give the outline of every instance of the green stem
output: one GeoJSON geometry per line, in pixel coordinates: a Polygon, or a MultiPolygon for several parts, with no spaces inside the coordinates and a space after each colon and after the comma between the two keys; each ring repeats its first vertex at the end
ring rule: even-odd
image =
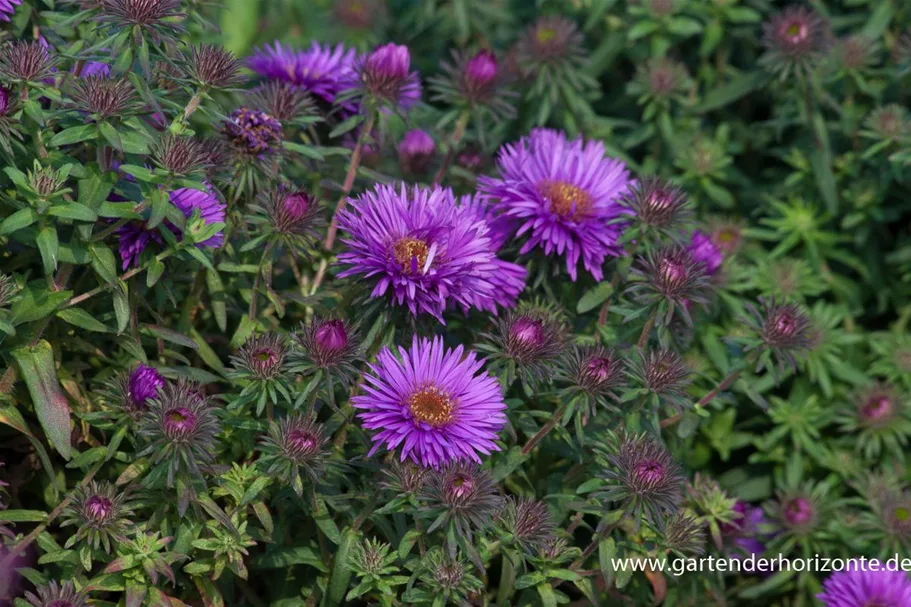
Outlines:
{"type": "Polygon", "coordinates": [[[555,428],[562,418],[566,408],[566,404],[560,406],[548,422],[533,436],[531,438],[521,450],[521,454],[524,456],[531,452],[534,448],[549,432],[555,428]]]}
{"type": "Polygon", "coordinates": [[[640,351],[645,349],[648,339],[657,319],[658,309],[656,306],[651,313],[644,327],[637,343],[637,346],[640,351]]]}
{"type": "Polygon", "coordinates": [[[248,317],[251,321],[255,320],[256,315],[259,284],[262,276],[264,264],[267,257],[271,251],[272,247],[271,241],[266,247],[260,260],[252,289],[250,303],[248,313],[248,317]]]}
{"type": "Polygon", "coordinates": [[[450,140],[448,148],[440,167],[434,177],[433,184],[440,184],[446,175],[455,155],[458,145],[465,134],[471,113],[466,109],[461,114],[457,122],[450,140]]]}
{"type": "Polygon", "coordinates": [[[324,243],[324,247],[327,251],[331,251],[333,246],[338,228],[338,219],[340,214],[344,209],[347,203],[347,199],[353,187],[365,144],[373,128],[375,120],[375,113],[371,111],[367,116],[364,125],[357,142],[351,158],[346,176],[335,212],[324,243]]]}

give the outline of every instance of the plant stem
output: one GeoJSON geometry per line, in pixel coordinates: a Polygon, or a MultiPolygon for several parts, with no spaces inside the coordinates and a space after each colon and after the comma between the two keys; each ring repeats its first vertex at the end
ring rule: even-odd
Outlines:
{"type": "Polygon", "coordinates": [[[375,119],[375,113],[371,111],[367,116],[364,125],[352,154],[348,169],[339,200],[324,243],[324,247],[327,251],[331,251],[333,246],[338,228],[338,219],[340,214],[344,209],[347,203],[347,199],[352,189],[363,151],[364,146],[374,125],[375,119]]]}
{"type": "Polygon", "coordinates": [[[531,438],[522,449],[521,453],[523,456],[528,454],[550,431],[554,429],[561,419],[566,408],[566,405],[561,405],[550,420],[533,436],[531,438]]]}
{"type": "MultiPolygon", "coordinates": [[[[704,395],[696,404],[697,407],[703,407],[709,403],[723,391],[730,387],[736,380],[746,367],[741,365],[731,370],[725,378],[713,389],[704,395]]],[[[682,419],[682,412],[675,415],[660,422],[662,428],[668,427],[678,422],[682,419]]]]}
{"type": "Polygon", "coordinates": [[[251,321],[255,320],[257,305],[257,297],[259,286],[263,271],[263,267],[267,257],[271,251],[272,243],[270,242],[266,247],[259,262],[251,293],[251,297],[248,312],[248,317],[251,321]]]}
{"type": "Polygon", "coordinates": [[[500,584],[498,590],[496,601],[497,605],[506,604],[507,599],[514,593],[515,575],[515,569],[510,559],[504,552],[502,555],[501,575],[500,584]]]}
{"type": "Polygon", "coordinates": [[[651,313],[644,327],[637,343],[637,346],[640,351],[644,349],[647,343],[651,331],[655,324],[657,318],[658,308],[656,307],[651,313]]]}
{"type": "Polygon", "coordinates": [[[470,117],[470,111],[464,110],[457,121],[446,153],[440,167],[434,177],[433,184],[440,184],[445,177],[452,162],[459,144],[465,133],[470,117]]]}
{"type": "MultiPolygon", "coordinates": [[[[83,294],[72,298],[60,305],[59,310],[74,306],[102,292],[111,285],[102,285],[83,294]]],[[[146,270],[151,262],[147,262],[126,272],[120,276],[120,280],[126,280],[146,270]]],[[[162,261],[172,254],[169,250],[158,255],[155,259],[162,261]]]]}

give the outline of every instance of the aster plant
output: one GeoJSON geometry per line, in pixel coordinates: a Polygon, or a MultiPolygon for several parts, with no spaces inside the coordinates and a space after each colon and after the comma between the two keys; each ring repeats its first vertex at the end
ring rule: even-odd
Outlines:
{"type": "Polygon", "coordinates": [[[244,387],[230,406],[241,407],[247,405],[255,405],[256,415],[261,416],[267,405],[274,406],[290,403],[294,400],[289,386],[287,362],[288,348],[285,337],[274,333],[268,333],[250,338],[240,349],[232,359],[231,377],[239,382],[244,387]]]}

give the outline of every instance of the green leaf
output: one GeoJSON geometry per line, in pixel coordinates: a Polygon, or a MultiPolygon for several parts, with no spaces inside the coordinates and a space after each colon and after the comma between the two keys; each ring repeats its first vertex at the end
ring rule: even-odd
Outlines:
{"type": "Polygon", "coordinates": [[[190,328],[190,335],[196,344],[198,353],[203,360],[210,368],[223,375],[225,374],[225,367],[219,357],[204,339],[194,328],[190,328]]]}
{"type": "Polygon", "coordinates": [[[41,319],[54,313],[59,305],[69,299],[72,295],[72,291],[56,291],[50,292],[45,289],[36,289],[26,288],[21,293],[11,312],[13,324],[17,325],[41,319]]]}
{"type": "Polygon", "coordinates": [[[35,522],[42,523],[47,520],[47,513],[42,511],[24,510],[0,510],[0,522],[35,522]]]}
{"type": "Polygon", "coordinates": [[[146,167],[128,164],[124,164],[119,167],[119,170],[132,176],[138,180],[146,182],[154,180],[154,175],[152,171],[146,167]]]}
{"type": "Polygon", "coordinates": [[[116,283],[118,279],[116,261],[114,254],[110,249],[100,244],[90,245],[90,250],[92,259],[91,264],[96,273],[107,283],[112,285],[116,283]]]}
{"type": "Polygon", "coordinates": [[[163,262],[156,257],[152,259],[148,268],[146,276],[146,283],[147,287],[152,287],[157,283],[164,271],[165,267],[163,262]]]}
{"type": "Polygon", "coordinates": [[[46,450],[39,439],[33,434],[19,411],[10,405],[0,407],[0,422],[11,427],[25,435],[36,451],[43,467],[50,480],[50,484],[56,497],[60,490],[58,486],[58,479],[55,473],[48,454],[46,450]]]}
{"type": "Polygon", "coordinates": [[[107,183],[99,175],[91,175],[91,176],[78,182],[78,202],[93,210],[97,210],[99,206],[105,202],[112,189],[111,184],[107,183]]]}
{"type": "Polygon", "coordinates": [[[337,552],[336,552],[326,596],[323,602],[323,607],[334,607],[341,604],[347,592],[352,572],[349,562],[350,553],[358,540],[358,532],[351,528],[347,528],[344,532],[337,552]]]}
{"type": "Polygon", "coordinates": [[[50,215],[79,221],[94,222],[97,218],[97,214],[88,207],[77,202],[69,202],[67,203],[53,206],[48,209],[47,213],[50,215]]]}
{"type": "Polygon", "coordinates": [[[59,242],[57,233],[55,228],[49,226],[42,229],[39,233],[36,240],[39,250],[41,254],[44,267],[44,273],[48,276],[54,273],[57,267],[59,242]]]}
{"type": "Polygon", "coordinates": [[[21,347],[11,352],[20,369],[20,375],[27,385],[31,398],[40,422],[50,442],[67,461],[71,455],[70,436],[71,438],[69,405],[57,378],[52,346],[44,339],[34,346],[21,347]]]}
{"type": "Polygon", "coordinates": [[[129,323],[130,317],[129,290],[128,284],[124,281],[120,280],[112,291],[113,302],[115,314],[117,321],[118,329],[117,333],[120,334],[125,330],[129,323]]]}
{"type": "Polygon", "coordinates": [[[816,149],[810,155],[810,159],[817,185],[826,204],[828,211],[834,215],[838,213],[839,202],[834,174],[833,175],[829,154],[824,150],[816,149]]]}
{"type": "Polygon", "coordinates": [[[198,347],[195,341],[189,337],[178,332],[158,325],[144,325],[143,330],[153,336],[175,344],[190,348],[195,350],[198,347]]]}
{"type": "Polygon", "coordinates": [[[5,235],[10,234],[31,225],[39,219],[38,213],[33,208],[25,208],[17,211],[4,219],[0,226],[0,235],[5,235]]]}
{"type": "Polygon", "coordinates": [[[96,139],[98,136],[98,128],[93,124],[70,127],[58,133],[49,141],[49,147],[59,147],[65,145],[70,145],[84,141],[96,139]]]}
{"type": "Polygon", "coordinates": [[[765,71],[757,70],[758,71],[747,72],[739,75],[726,84],[712,90],[694,110],[702,113],[721,108],[739,99],[764,85],[771,78],[765,71]]]}
{"type": "Polygon", "coordinates": [[[587,312],[601,305],[609,298],[613,291],[613,288],[609,282],[602,282],[592,289],[583,294],[577,304],[577,313],[582,314],[587,312]]]}
{"type": "Polygon", "coordinates": [[[269,551],[252,559],[250,566],[254,569],[284,569],[294,565],[303,564],[313,567],[323,572],[328,572],[328,568],[320,556],[312,548],[305,546],[299,546],[297,547],[285,548],[269,551]]]}
{"type": "Polygon", "coordinates": [[[256,320],[250,320],[248,315],[242,316],[239,324],[231,340],[231,347],[236,349],[243,345],[256,328],[256,320]]]}
{"type": "Polygon", "coordinates": [[[329,135],[330,138],[335,138],[351,131],[363,122],[364,118],[362,115],[358,114],[345,120],[334,128],[329,135]]]}
{"type": "Polygon", "coordinates": [[[104,137],[117,151],[122,152],[124,151],[122,140],[114,126],[106,122],[102,122],[98,124],[99,130],[104,137]]]}
{"type": "Polygon", "coordinates": [[[216,320],[217,325],[222,332],[226,332],[227,328],[226,298],[223,283],[217,271],[213,270],[206,270],[206,281],[209,292],[212,312],[216,320]]]}
{"type": "Polygon", "coordinates": [[[58,312],[57,316],[72,325],[91,331],[104,333],[109,331],[108,327],[94,318],[87,312],[78,308],[68,308],[58,312]]]}

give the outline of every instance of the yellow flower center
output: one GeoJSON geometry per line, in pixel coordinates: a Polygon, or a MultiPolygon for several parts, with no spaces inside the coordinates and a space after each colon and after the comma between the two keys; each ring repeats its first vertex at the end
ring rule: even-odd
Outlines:
{"type": "Polygon", "coordinates": [[[454,405],[448,395],[433,387],[427,387],[411,395],[408,399],[408,406],[415,422],[425,423],[435,428],[451,422],[454,416],[454,405]]]}
{"type": "Polygon", "coordinates": [[[549,201],[551,210],[561,218],[575,220],[583,218],[591,208],[591,197],[586,191],[574,185],[565,182],[553,181],[545,181],[539,187],[540,194],[549,201]]]}
{"type": "Polygon", "coordinates": [[[393,246],[393,254],[396,260],[402,267],[406,271],[410,271],[412,267],[412,260],[416,258],[418,270],[422,269],[427,260],[429,249],[427,243],[422,240],[410,237],[404,237],[397,241],[393,246]]]}

